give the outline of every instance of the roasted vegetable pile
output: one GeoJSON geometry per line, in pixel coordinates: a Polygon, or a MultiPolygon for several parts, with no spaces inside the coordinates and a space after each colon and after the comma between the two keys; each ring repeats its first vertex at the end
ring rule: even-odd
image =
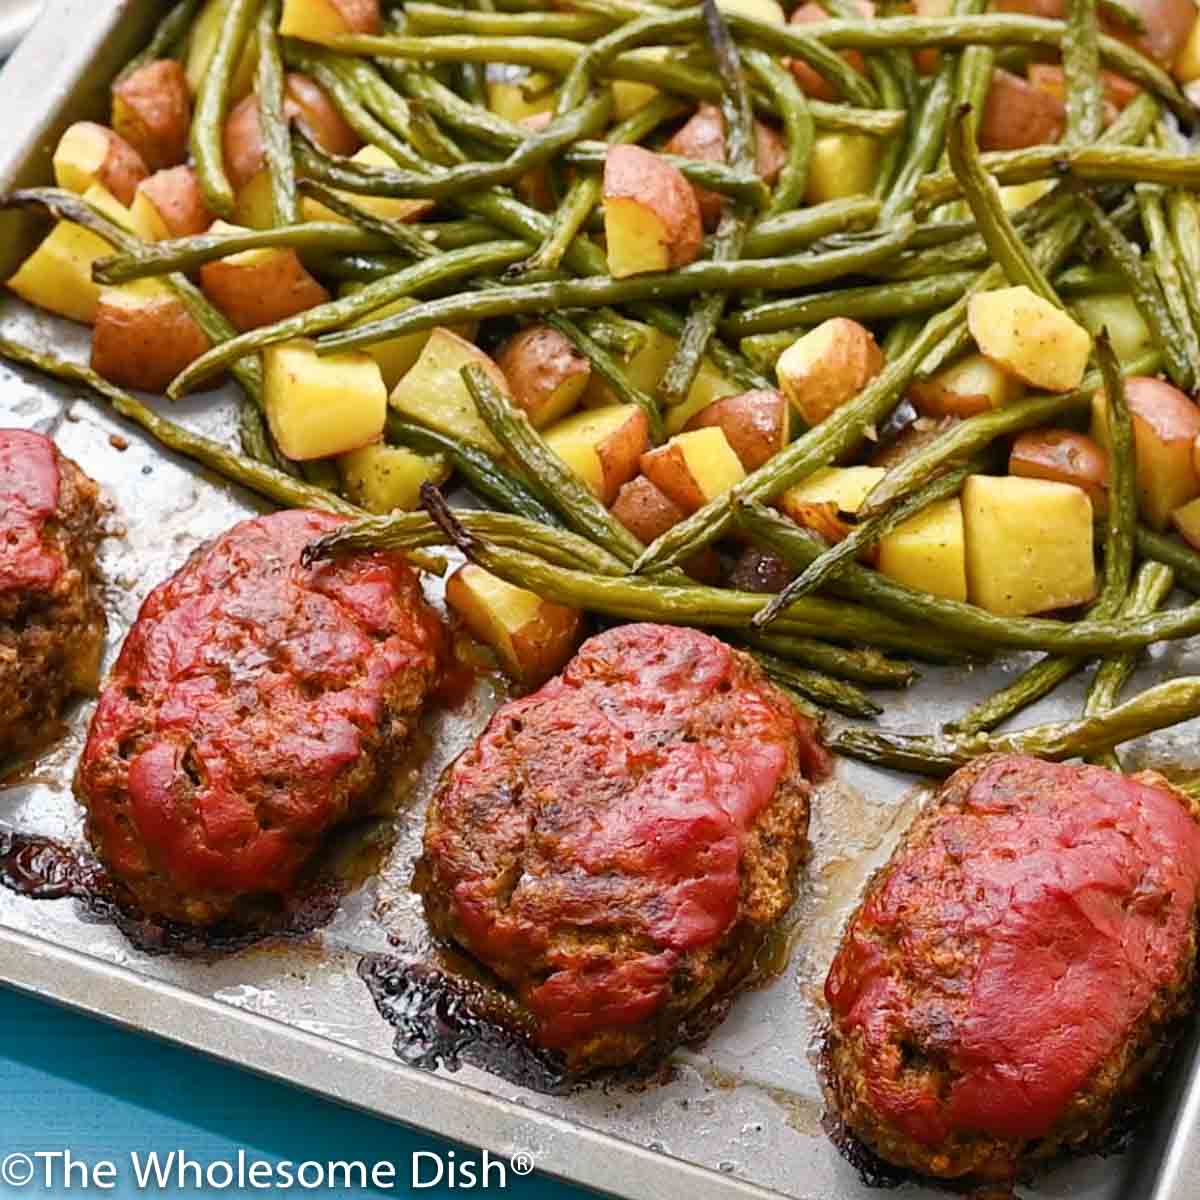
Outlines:
{"type": "Polygon", "coordinates": [[[1194,0],[915,0],[814,0],[788,13],[774,0],[596,0],[379,3],[365,0],[182,0],[113,84],[111,125],[74,124],[54,152],[56,186],[15,192],[4,203],[48,213],[55,225],[7,283],[25,301],[94,328],[90,369],[5,341],[0,354],[88,386],[156,438],[279,503],[363,515],[311,549],[404,548],[429,571],[445,568],[432,548],[454,544],[470,561],[449,579],[448,602],[521,685],[539,684],[570,656],[589,614],[707,626],[751,649],[800,704],[866,718],[882,710],[865,688],[909,686],[917,676],[908,660],[967,661],[1018,648],[1046,656],[936,739],[895,739],[857,728],[835,736],[844,753],[937,773],[992,747],[1105,759],[1120,741],[1200,712],[1200,688],[1183,679],[1121,705],[1119,691],[1145,646],[1200,633],[1200,604],[1160,611],[1175,583],[1200,595],[1200,161],[1190,149],[1200,45],[1194,0]],[[123,389],[184,395],[228,374],[241,387],[240,451],[199,438],[123,389]],[[995,737],[988,732],[1094,659],[1102,657],[1081,722],[995,737]],[[437,491],[454,477],[495,510],[450,510],[437,491]]]}

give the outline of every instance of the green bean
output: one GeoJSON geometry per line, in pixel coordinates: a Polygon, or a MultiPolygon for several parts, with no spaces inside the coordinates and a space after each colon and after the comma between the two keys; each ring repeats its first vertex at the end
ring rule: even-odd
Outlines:
{"type": "Polygon", "coordinates": [[[1200,209],[1195,198],[1189,191],[1175,190],[1168,193],[1167,205],[1173,242],[1181,267],[1182,280],[1194,325],[1200,322],[1200,209]]]}
{"type": "Polygon", "coordinates": [[[1137,34],[1144,34],[1146,30],[1146,25],[1141,15],[1121,0],[1098,0],[1098,9],[1109,21],[1124,29],[1137,34]]]}
{"type": "Polygon", "coordinates": [[[752,650],[751,654],[772,682],[820,706],[851,717],[863,718],[881,715],[883,708],[858,688],[813,670],[796,667],[766,652],[752,650]]]}
{"type": "Polygon", "coordinates": [[[312,46],[304,52],[323,63],[340,78],[359,104],[375,119],[406,144],[406,153],[416,150],[412,109],[384,80],[376,67],[364,60],[336,55],[312,46]]]}
{"type": "Polygon", "coordinates": [[[543,502],[560,513],[569,528],[590,539],[622,563],[630,563],[641,550],[641,543],[603,507],[590,490],[550,448],[521,411],[515,408],[479,367],[467,366],[461,372],[481,418],[504,449],[521,467],[530,483],[543,502]]]}
{"type": "Polygon", "coordinates": [[[799,479],[845,455],[862,440],[864,428],[883,420],[895,405],[898,395],[907,385],[925,355],[958,326],[962,315],[961,301],[928,321],[919,337],[903,356],[886,364],[881,372],[857,395],[733,487],[727,495],[715,499],[659,537],[634,565],[635,571],[655,570],[687,560],[693,553],[718,539],[733,522],[735,503],[741,500],[757,500],[773,497],[799,479]]]}
{"type": "Polygon", "coordinates": [[[224,477],[282,506],[314,508],[349,515],[361,515],[362,510],[338,496],[310,485],[282,471],[239,455],[219,443],[193,432],[155,412],[136,398],[111,384],[89,368],[31,349],[0,336],[0,356],[31,367],[60,380],[85,386],[108,402],[116,412],[140,427],[166,447],[190,458],[224,477]]]}
{"type": "Polygon", "coordinates": [[[838,316],[866,320],[887,319],[936,311],[964,296],[978,276],[978,272],[966,271],[892,284],[879,284],[818,292],[769,302],[732,314],[721,323],[721,331],[732,338],[752,334],[769,333],[799,325],[810,325],[838,316]]]}
{"type": "Polygon", "coordinates": [[[1166,216],[1164,199],[1160,190],[1147,185],[1137,185],[1135,192],[1141,215],[1143,228],[1147,237],[1158,287],[1178,338],[1179,357],[1186,363],[1193,386],[1200,380],[1200,342],[1179,263],[1175,244],[1172,240],[1166,216]]]}
{"type": "MultiPolygon", "coordinates": [[[[1126,653],[1104,660],[1098,667],[1089,689],[1084,708],[1084,717],[1094,716],[1111,710],[1118,702],[1121,691],[1136,667],[1137,654],[1126,653]]],[[[1142,565],[1121,611],[1123,616],[1132,619],[1157,611],[1166,601],[1174,585],[1174,574],[1171,568],[1156,562],[1149,562],[1142,565]]],[[[1120,761],[1111,750],[1095,756],[1090,760],[1096,764],[1118,772],[1121,768],[1120,761]]]]}
{"type": "MultiPolygon", "coordinates": [[[[1060,47],[1068,31],[1063,21],[1005,13],[974,16],[878,18],[869,22],[826,21],[789,29],[782,36],[772,35],[773,48],[790,54],[789,41],[798,37],[814,38],[832,49],[859,49],[868,53],[886,48],[949,48],[971,45],[1060,47]]],[[[1162,98],[1179,115],[1190,122],[1194,116],[1193,107],[1167,72],[1139,51],[1110,36],[1101,34],[1098,39],[1100,56],[1106,65],[1162,98]]]]}
{"type": "Polygon", "coordinates": [[[798,340],[811,330],[809,326],[796,326],[780,331],[750,335],[740,340],[739,347],[743,355],[759,369],[769,373],[773,372],[780,357],[798,340]]]}
{"type": "MultiPolygon", "coordinates": [[[[767,600],[761,595],[689,583],[656,583],[635,577],[623,577],[554,567],[532,554],[498,548],[464,530],[434,488],[424,489],[427,511],[441,525],[454,545],[474,562],[514,585],[524,587],[549,600],[624,619],[660,621],[667,624],[692,624],[741,630],[767,600]]],[[[830,602],[810,597],[796,603],[780,620],[777,628],[784,634],[869,644],[934,659],[957,657],[954,645],[853,604],[830,602]]]]}
{"type": "Polygon", "coordinates": [[[1111,262],[1125,278],[1127,287],[1138,310],[1150,331],[1155,346],[1162,356],[1165,369],[1175,385],[1189,391],[1193,381],[1190,365],[1180,345],[1180,336],[1155,276],[1134,247],[1089,195],[1080,193],[1077,198],[1095,233],[1111,262]]]}
{"type": "Polygon", "coordinates": [[[509,272],[510,276],[558,269],[570,245],[580,233],[588,218],[600,201],[601,185],[598,175],[580,176],[573,182],[554,215],[551,231],[530,258],[509,272]]]}
{"type": "MultiPolygon", "coordinates": [[[[709,39],[715,53],[724,90],[722,112],[726,135],[726,160],[740,173],[754,173],[756,169],[756,144],[752,110],[739,54],[715,0],[704,0],[704,11],[709,39]]],[[[723,291],[697,296],[691,303],[687,320],[672,357],[658,385],[658,396],[666,407],[673,407],[687,397],[717,326],[725,310],[728,297],[723,291]]],[[[725,206],[712,253],[712,262],[730,262],[740,259],[750,214],[743,208],[732,210],[725,206]]]]}
{"type": "Polygon", "coordinates": [[[317,345],[321,354],[359,347],[406,332],[474,319],[524,315],[574,307],[586,308],[691,295],[707,290],[738,290],[749,287],[764,287],[778,290],[809,286],[856,271],[866,270],[904,248],[912,229],[903,225],[866,246],[788,258],[694,263],[681,269],[619,279],[595,278],[500,288],[483,293],[429,301],[393,317],[323,337],[317,345]]]}
{"type": "Polygon", "coordinates": [[[507,37],[527,35],[568,38],[579,41],[591,41],[612,29],[613,19],[597,13],[554,12],[532,11],[525,13],[500,13],[466,12],[436,4],[408,3],[403,10],[412,34],[464,34],[488,37],[507,37]]]}
{"type": "Polygon", "coordinates": [[[303,178],[299,185],[301,191],[334,213],[393,250],[397,250],[407,258],[423,259],[437,257],[440,252],[423,234],[418,226],[393,219],[381,217],[354,203],[343,194],[313,180],[303,178]]]}
{"type": "Polygon", "coordinates": [[[879,540],[936,502],[959,494],[967,476],[979,471],[983,465],[979,459],[972,459],[966,463],[951,467],[915,491],[903,501],[877,517],[857,524],[849,535],[822,553],[776,596],[770,604],[759,613],[754,622],[757,628],[765,628],[791,600],[815,592],[847,563],[856,561],[862,552],[877,544],[879,540]]]}
{"type": "Polygon", "coordinates": [[[544,322],[568,339],[589,362],[595,374],[607,384],[621,403],[636,405],[645,413],[651,442],[656,445],[661,443],[665,436],[662,414],[655,398],[646,393],[632,383],[613,357],[576,323],[555,312],[547,312],[543,318],[544,322]]]}
{"type": "Polygon", "coordinates": [[[798,662],[833,676],[877,687],[908,688],[918,677],[918,673],[908,664],[886,658],[880,652],[866,648],[850,649],[819,640],[774,633],[769,635],[739,634],[741,640],[781,658],[798,662]]]}
{"type": "Polygon", "coordinates": [[[592,337],[598,346],[624,361],[628,361],[643,349],[647,340],[646,332],[637,324],[626,319],[615,311],[602,309],[585,315],[578,324],[592,337]]]}
{"type": "MultiPolygon", "coordinates": [[[[910,55],[907,65],[900,62],[904,56],[897,52],[890,52],[885,56],[873,57],[868,63],[883,105],[890,108],[901,107],[913,112],[919,111],[922,99],[919,89],[906,90],[901,78],[908,75],[915,78],[910,55]]],[[[894,187],[904,159],[908,138],[896,135],[883,145],[872,195],[884,200],[894,187]]]]}
{"type": "Polygon", "coordinates": [[[752,227],[747,235],[744,251],[747,258],[775,256],[804,247],[821,238],[851,229],[865,230],[876,223],[880,209],[879,201],[872,197],[861,195],[828,201],[759,219],[752,227]]]}
{"type": "Polygon", "coordinates": [[[199,85],[191,127],[190,142],[197,178],[207,206],[218,216],[231,217],[234,210],[234,194],[225,169],[222,140],[224,120],[229,106],[232,76],[250,31],[256,7],[256,0],[229,0],[222,21],[212,57],[199,85]]]}
{"type": "MultiPolygon", "coordinates": [[[[890,469],[866,497],[857,514],[860,520],[866,520],[886,510],[914,489],[924,484],[948,464],[977,454],[998,438],[1033,428],[1072,413],[1083,413],[1089,410],[1092,396],[1102,382],[1097,372],[1090,372],[1072,392],[1029,397],[1006,406],[970,417],[949,428],[935,440],[890,469]]],[[[1123,375],[1153,374],[1159,362],[1157,353],[1149,352],[1121,365],[1123,375]]]]}
{"type": "MultiPolygon", "coordinates": [[[[1105,337],[1097,338],[1096,349],[1107,397],[1110,440],[1109,463],[1110,478],[1105,547],[1104,583],[1099,596],[1088,612],[1088,617],[1102,620],[1116,617],[1125,603],[1133,564],[1137,518],[1136,480],[1133,453],[1133,431],[1118,364],[1105,337]]],[[[1050,656],[1034,664],[1009,685],[971,709],[964,717],[952,725],[955,730],[968,733],[991,729],[1050,692],[1084,664],[1084,659],[1070,656],[1050,656]]]]}
{"type": "Polygon", "coordinates": [[[507,511],[551,527],[562,527],[559,519],[524,482],[506,470],[486,451],[470,443],[450,438],[434,430],[403,420],[396,412],[388,411],[386,433],[388,440],[421,453],[445,455],[477,496],[507,511]]]}
{"type": "Polygon", "coordinates": [[[1200,553],[1175,537],[1152,530],[1140,524],[1136,534],[1138,552],[1142,557],[1171,567],[1180,586],[1195,595],[1200,595],[1200,553]]]}
{"type": "Polygon", "coordinates": [[[990,753],[1029,754],[1053,761],[1096,756],[1122,743],[1200,716],[1200,677],[1183,677],[1158,685],[1106,712],[1072,721],[1033,726],[1009,734],[933,735],[902,735],[854,728],[838,731],[829,740],[830,748],[840,754],[890,768],[935,776],[945,776],[979,756],[990,753]]]}
{"type": "Polygon", "coordinates": [[[751,49],[745,55],[747,63],[770,95],[782,119],[787,149],[787,156],[775,185],[767,217],[790,213],[802,203],[807,183],[808,166],[815,135],[815,122],[807,100],[795,81],[795,77],[774,59],[760,51],[751,49]]]}
{"type": "Polygon", "coordinates": [[[907,112],[903,109],[879,109],[861,108],[811,99],[807,99],[807,106],[816,126],[826,131],[860,133],[879,138],[893,138],[904,129],[907,119],[907,112]]]}
{"type": "Polygon", "coordinates": [[[439,286],[517,261],[527,253],[528,243],[516,241],[496,241],[423,260],[349,295],[316,307],[274,324],[247,331],[218,345],[191,363],[171,384],[167,394],[176,399],[245,356],[268,345],[334,328],[363,317],[381,307],[426,288],[439,286]]]}
{"type": "Polygon", "coordinates": [[[299,209],[287,116],[284,110],[284,72],[276,33],[280,9],[279,0],[264,0],[257,23],[258,59],[256,75],[260,127],[265,162],[271,185],[274,226],[295,224],[299,219],[299,209]]]}
{"type": "Polygon", "coordinates": [[[146,46],[126,64],[117,77],[118,82],[149,63],[172,56],[172,52],[181,42],[191,27],[194,15],[200,6],[201,0],[180,0],[161,19],[146,46]]]}
{"type": "MultiPolygon", "coordinates": [[[[1149,183],[1193,189],[1200,186],[1200,161],[1195,157],[1152,148],[1128,145],[1078,146],[1044,145],[1021,150],[991,152],[981,156],[983,167],[1001,183],[1024,183],[1066,174],[1087,183],[1149,183]]],[[[925,176],[918,188],[919,209],[925,212],[959,196],[960,189],[953,173],[941,172],[925,176]]]]}
{"type": "Polygon", "coordinates": [[[537,133],[532,133],[523,146],[502,162],[472,162],[444,169],[436,174],[398,168],[373,167],[348,162],[337,164],[311,146],[300,146],[297,153],[297,165],[302,172],[318,180],[356,192],[397,197],[441,199],[463,192],[511,183],[531,169],[548,161],[568,145],[606,126],[611,110],[611,96],[599,95],[537,133]]]}
{"type": "Polygon", "coordinates": [[[965,105],[952,117],[947,145],[950,163],[981,234],[993,258],[1002,268],[1011,285],[1023,285],[1057,307],[1062,304],[1050,283],[1025,245],[1004,210],[994,183],[981,166],[974,125],[970,118],[971,109],[965,105]]]}
{"type": "Polygon", "coordinates": [[[1062,55],[1066,86],[1066,124],[1065,141],[1071,144],[1088,145],[1098,138],[1103,128],[1104,95],[1100,77],[1099,32],[1096,11],[1096,0],[1067,0],[1067,24],[1062,41],[1062,55]]]}
{"type": "MultiPolygon", "coordinates": [[[[772,387],[771,381],[760,374],[748,361],[718,338],[714,338],[709,344],[709,357],[721,373],[745,390],[758,390],[772,387]]],[[[678,337],[682,333],[683,320],[672,308],[652,302],[635,302],[626,306],[631,314],[671,337],[678,337]]]]}

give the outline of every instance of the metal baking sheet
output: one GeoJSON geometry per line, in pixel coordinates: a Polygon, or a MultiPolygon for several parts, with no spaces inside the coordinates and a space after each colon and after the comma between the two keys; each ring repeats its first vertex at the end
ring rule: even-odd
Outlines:
{"type": "MultiPolygon", "coordinates": [[[[822,1098],[812,1062],[821,1024],[820,985],[842,925],[869,873],[884,860],[926,793],[906,779],[846,763],[814,799],[814,853],[791,924],[791,956],[771,982],[744,996],[704,1047],[676,1055],[668,1081],[638,1088],[609,1084],[562,1095],[545,1095],[474,1067],[423,1071],[396,1059],[392,1028],[381,1019],[357,970],[363,955],[400,952],[424,943],[420,913],[407,887],[426,796],[441,767],[481,728],[497,696],[486,686],[465,708],[432,719],[429,752],[382,868],[342,899],[330,922],[314,933],[205,958],[144,952],[71,899],[35,901],[0,889],[0,981],[390,1118],[506,1155],[530,1154],[540,1169],[599,1191],[636,1198],[789,1196],[797,1200],[865,1200],[874,1193],[821,1132],[822,1098]]],[[[101,483],[113,507],[112,532],[103,549],[110,662],[144,595],[205,539],[258,507],[251,499],[171,455],[72,391],[0,366],[0,421],[47,431],[101,483]]],[[[141,0],[56,0],[0,77],[0,189],[47,180],[55,136],[71,120],[103,113],[106,83],[146,34],[159,6],[141,0]]],[[[1097,1200],[1193,1200],[1200,1192],[1200,1072],[1194,1035],[1163,1088],[1157,1120],[1123,1155],[1064,1163],[1021,1192],[1025,1197],[1097,1200]]],[[[69,784],[91,709],[85,703],[73,712],[66,735],[0,795],[0,830],[79,843],[82,821],[69,784]]],[[[1019,667],[1016,660],[987,670],[943,672],[910,694],[887,694],[889,725],[926,730],[1019,667]]],[[[0,329],[81,357],[87,353],[85,330],[36,314],[10,299],[0,302],[0,329]]],[[[214,437],[232,437],[231,406],[223,393],[208,393],[174,407],[173,415],[214,437]]],[[[1145,763],[1197,766],[1195,727],[1148,738],[1134,753],[1145,763]]],[[[1200,669],[1200,646],[1180,645],[1155,650],[1146,673],[1159,677],[1200,669]]],[[[0,272],[9,273],[33,231],[25,222],[0,217],[0,272]]],[[[1082,682],[1035,715],[1078,703],[1082,682]]],[[[944,1195],[909,1184],[903,1193],[917,1198],[944,1195]]]]}

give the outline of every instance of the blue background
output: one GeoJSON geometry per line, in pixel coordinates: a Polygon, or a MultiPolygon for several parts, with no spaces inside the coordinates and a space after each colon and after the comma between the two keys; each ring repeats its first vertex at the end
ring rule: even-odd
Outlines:
{"type": "MultiPolygon", "coordinates": [[[[181,1150],[197,1161],[235,1160],[238,1148],[246,1149],[248,1159],[332,1161],[395,1162],[397,1182],[409,1179],[409,1155],[415,1150],[446,1150],[452,1146],[212,1061],[194,1053],[119,1030],[0,987],[0,1160],[10,1153],[70,1149],[79,1160],[115,1160],[126,1176],[129,1151],[181,1150]]],[[[510,1175],[509,1188],[460,1192],[441,1187],[417,1190],[398,1185],[394,1190],[356,1194],[429,1197],[488,1195],[524,1200],[579,1200],[590,1194],[536,1176],[523,1179],[510,1175]]],[[[196,1190],[138,1192],[129,1178],[114,1191],[50,1191],[35,1185],[19,1189],[0,1184],[0,1197],[200,1195],[196,1190]]],[[[209,1193],[223,1197],[284,1195],[280,1192],[230,1190],[209,1193]]],[[[293,1195],[328,1196],[333,1192],[293,1190],[293,1195]]],[[[475,1156],[459,1146],[459,1155],[475,1156]]]]}

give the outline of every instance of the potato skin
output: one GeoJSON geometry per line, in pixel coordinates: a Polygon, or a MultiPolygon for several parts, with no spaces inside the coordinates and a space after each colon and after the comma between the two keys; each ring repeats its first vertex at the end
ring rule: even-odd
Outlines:
{"type": "Polygon", "coordinates": [[[816,425],[858,393],[884,366],[883,354],[870,331],[853,319],[838,317],[825,321],[786,351],[777,364],[777,376],[782,390],[808,426],[816,425]],[[802,346],[816,348],[816,358],[807,358],[798,349],[802,346]],[[820,334],[822,341],[809,340],[820,334]]]}
{"type": "Polygon", "coordinates": [[[174,377],[212,346],[210,341],[178,298],[171,296],[149,299],[144,305],[113,304],[102,291],[95,321],[91,351],[91,367],[106,379],[119,386],[144,391],[163,392],[174,377]]]}
{"type": "Polygon", "coordinates": [[[721,429],[747,472],[757,469],[783,448],[787,440],[789,411],[787,399],[776,389],[755,389],[719,399],[698,412],[684,427],[685,432],[714,425],[721,429]]]}
{"type": "Polygon", "coordinates": [[[378,0],[329,0],[330,4],[339,14],[349,30],[354,33],[375,34],[382,32],[383,26],[378,0]]]}
{"type": "MultiPolygon", "coordinates": [[[[788,59],[786,63],[804,93],[815,99],[835,101],[840,98],[835,86],[808,64],[796,59],[788,59]]],[[[809,0],[791,14],[789,24],[797,25],[829,20],[829,13],[815,0],[809,0]]],[[[863,55],[858,50],[846,50],[842,56],[859,74],[866,75],[867,67],[863,55]]],[[[860,0],[859,7],[866,18],[874,15],[874,5],[867,0],[860,0]]]]}
{"type": "Polygon", "coordinates": [[[666,248],[670,267],[682,267],[696,260],[701,249],[703,230],[699,209],[693,189],[680,172],[656,154],[639,146],[623,144],[611,147],[606,156],[604,175],[604,199],[629,199],[653,211],[662,222],[668,241],[666,248]]]}
{"type": "Polygon", "coordinates": [[[530,325],[516,334],[502,347],[495,360],[506,377],[513,399],[527,414],[535,427],[541,428],[564,416],[575,406],[591,375],[590,363],[564,335],[547,325],[530,325]]]}
{"type": "Polygon", "coordinates": [[[227,175],[235,190],[241,189],[261,170],[265,162],[265,154],[259,112],[258,96],[252,93],[241,100],[229,114],[223,132],[223,153],[227,175]]]}
{"type": "Polygon", "coordinates": [[[149,169],[153,171],[183,163],[187,159],[191,114],[191,100],[185,72],[181,64],[174,60],[158,60],[139,68],[113,85],[113,128],[139,153],[149,169]]]}
{"type": "Polygon", "coordinates": [[[1025,79],[998,68],[993,73],[991,85],[980,122],[978,138],[982,150],[999,150],[1016,149],[1060,141],[1065,125],[1065,107],[1062,100],[1025,79]]]}
{"type": "MultiPolygon", "coordinates": [[[[646,476],[640,475],[622,486],[611,508],[612,515],[638,539],[648,545],[684,518],[687,514],[646,476]]],[[[685,571],[695,579],[705,582],[715,582],[720,574],[720,562],[712,548],[706,548],[683,564],[685,571]]]]}
{"type": "Polygon", "coordinates": [[[1016,439],[1010,453],[1008,473],[1025,477],[1047,479],[1076,485],[1086,492],[1096,512],[1101,515],[1107,511],[1108,459],[1102,447],[1088,435],[1067,429],[1043,429],[1025,432],[1016,439]]]}
{"type": "Polygon", "coordinates": [[[202,289],[240,332],[270,324],[324,303],[331,299],[328,291],[307,272],[294,249],[278,250],[251,264],[242,264],[226,259],[205,264],[200,271],[202,289]]]}
{"type": "Polygon", "coordinates": [[[215,218],[205,203],[195,171],[189,166],[178,166],[157,171],[142,183],[138,189],[155,209],[165,225],[169,237],[175,238],[191,236],[206,232],[215,218]]]}
{"type": "Polygon", "coordinates": [[[98,139],[104,139],[107,149],[103,161],[94,173],[95,180],[109,191],[122,205],[130,206],[138,187],[150,174],[140,154],[119,133],[95,122],[78,122],[64,134],[60,146],[73,134],[79,133],[98,139]]]}
{"type": "Polygon", "coordinates": [[[309,76],[291,71],[285,78],[285,111],[320,148],[331,154],[348,157],[356,152],[362,145],[361,139],[343,118],[324,91],[309,76]]]}

